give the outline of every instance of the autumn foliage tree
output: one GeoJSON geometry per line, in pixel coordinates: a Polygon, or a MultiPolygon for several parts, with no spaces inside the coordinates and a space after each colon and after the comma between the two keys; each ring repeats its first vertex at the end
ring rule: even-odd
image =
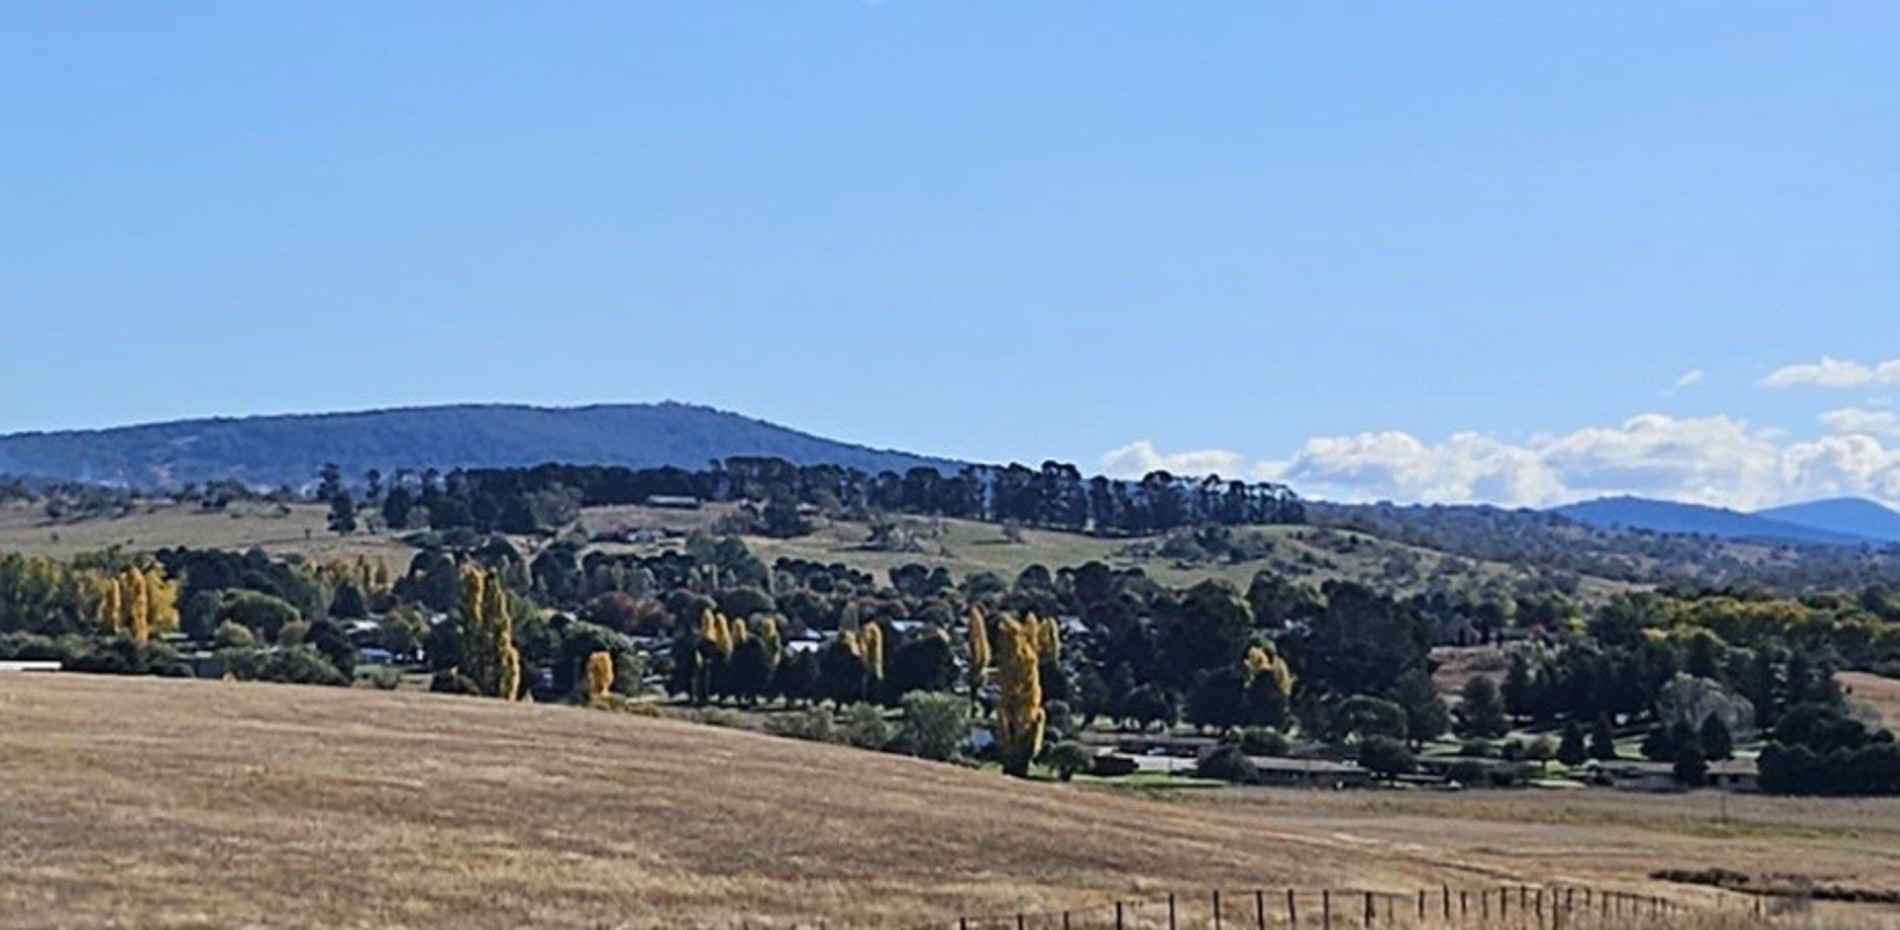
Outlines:
{"type": "Polygon", "coordinates": [[[992,660],[992,649],[985,619],[980,609],[972,607],[967,619],[968,656],[967,671],[970,700],[973,708],[978,704],[981,691],[987,680],[988,670],[992,660]]]}
{"type": "Polygon", "coordinates": [[[862,657],[868,674],[871,680],[870,684],[873,691],[884,676],[884,639],[881,626],[874,622],[864,623],[859,636],[862,657]]]}
{"type": "Polygon", "coordinates": [[[994,734],[1005,773],[1018,777],[1027,777],[1031,763],[1041,751],[1046,721],[1042,700],[1039,647],[1042,636],[1041,626],[1034,614],[1019,618],[1004,616],[997,624],[997,665],[1000,696],[995,719],[994,734]]]}
{"type": "Polygon", "coordinates": [[[127,567],[115,574],[87,571],[77,583],[96,623],[105,632],[143,642],[176,629],[179,624],[178,587],[167,579],[162,569],[154,565],[145,567],[127,567]]]}
{"type": "Polygon", "coordinates": [[[520,657],[513,640],[513,620],[508,607],[506,591],[500,578],[475,565],[463,569],[463,594],[461,607],[463,628],[461,671],[476,687],[481,694],[512,700],[520,692],[521,672],[520,657]]]}
{"type": "Polygon", "coordinates": [[[614,681],[614,662],[611,653],[599,649],[589,655],[585,668],[584,689],[587,703],[592,706],[602,706],[608,703],[610,690],[614,681]]]}

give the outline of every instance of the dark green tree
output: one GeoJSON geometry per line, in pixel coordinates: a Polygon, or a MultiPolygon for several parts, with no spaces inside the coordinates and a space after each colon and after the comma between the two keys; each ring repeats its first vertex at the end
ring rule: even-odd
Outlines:
{"type": "Polygon", "coordinates": [[[1237,664],[1231,667],[1206,670],[1199,673],[1187,695],[1185,714],[1187,721],[1198,728],[1226,732],[1242,726],[1246,722],[1243,711],[1248,681],[1246,670],[1237,664]]]}
{"type": "Polygon", "coordinates": [[[1569,768],[1582,765],[1591,757],[1582,728],[1573,719],[1566,721],[1556,755],[1557,760],[1569,768]]]}
{"type": "Polygon", "coordinates": [[[1422,669],[1412,669],[1402,676],[1392,689],[1392,699],[1405,710],[1407,736],[1415,747],[1436,739],[1450,729],[1452,722],[1449,708],[1438,692],[1429,674],[1422,669]]]}
{"type": "Polygon", "coordinates": [[[1678,784],[1690,787],[1699,786],[1705,782],[1708,770],[1708,765],[1702,749],[1696,740],[1692,738],[1676,748],[1672,768],[1673,777],[1678,784]]]}
{"type": "Polygon", "coordinates": [[[354,502],[347,491],[340,491],[328,499],[330,507],[327,523],[329,530],[339,535],[350,535],[357,530],[356,510],[354,502]]]}
{"type": "Polygon", "coordinates": [[[1459,736],[1493,739],[1504,736],[1510,728],[1501,696],[1494,681],[1487,676],[1480,675],[1470,678],[1461,691],[1461,701],[1456,713],[1459,736]]]}
{"type": "Polygon", "coordinates": [[[775,671],[771,692],[786,702],[788,706],[814,699],[816,685],[820,671],[816,654],[808,650],[799,650],[788,654],[778,665],[775,671]]]}
{"type": "Polygon", "coordinates": [[[1705,758],[1711,761],[1720,761],[1730,759],[1733,754],[1733,738],[1731,732],[1719,713],[1710,713],[1704,719],[1698,731],[1698,743],[1705,758]]]}
{"type": "Polygon", "coordinates": [[[1609,718],[1606,714],[1599,714],[1592,727],[1589,745],[1589,754],[1591,758],[1599,760],[1615,760],[1617,753],[1614,731],[1609,718]]]}
{"type": "Polygon", "coordinates": [[[1530,667],[1524,656],[1520,653],[1512,656],[1501,693],[1507,713],[1515,720],[1522,720],[1531,716],[1533,685],[1530,667]]]}

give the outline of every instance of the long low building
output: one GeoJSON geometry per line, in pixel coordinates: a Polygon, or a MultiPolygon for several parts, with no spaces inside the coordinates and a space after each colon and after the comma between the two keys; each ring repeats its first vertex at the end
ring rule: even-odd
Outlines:
{"type": "Polygon", "coordinates": [[[0,662],[0,673],[14,672],[25,673],[35,673],[58,672],[63,670],[63,664],[58,661],[8,660],[0,662]]]}

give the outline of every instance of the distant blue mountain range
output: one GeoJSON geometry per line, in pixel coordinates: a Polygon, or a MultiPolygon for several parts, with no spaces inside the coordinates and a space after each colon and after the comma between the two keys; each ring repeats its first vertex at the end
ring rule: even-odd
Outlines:
{"type": "Polygon", "coordinates": [[[1629,528],[1663,533],[1694,534],[1734,540],[1858,546],[1883,546],[1900,542],[1900,514],[1874,501],[1856,498],[1841,498],[1790,505],[1751,513],[1714,507],[1633,497],[1609,497],[1553,508],[1553,512],[1588,525],[1629,528]]]}
{"type": "Polygon", "coordinates": [[[233,478],[256,485],[299,484],[311,481],[324,463],[336,463],[352,480],[369,469],[533,466],[544,462],[698,469],[732,456],[771,456],[802,465],[833,464],[873,473],[927,467],[954,472],[961,462],[834,441],[725,411],[677,403],[545,408],[517,405],[458,405],[339,413],[185,420],[108,429],[0,435],[0,474],[155,488],[233,478]]]}

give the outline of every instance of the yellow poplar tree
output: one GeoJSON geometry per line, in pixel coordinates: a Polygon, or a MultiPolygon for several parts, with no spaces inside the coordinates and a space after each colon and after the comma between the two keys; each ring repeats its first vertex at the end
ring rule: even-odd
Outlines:
{"type": "Polygon", "coordinates": [[[976,705],[987,677],[987,671],[992,661],[992,650],[985,619],[980,609],[972,607],[967,618],[968,646],[968,685],[972,706],[976,705]]]}
{"type": "Polygon", "coordinates": [[[997,625],[997,665],[1000,696],[993,730],[1005,773],[1018,777],[1027,777],[1032,762],[1040,752],[1045,731],[1046,717],[1042,704],[1038,649],[1039,631],[1033,617],[1021,620],[1005,615],[997,625]]]}
{"type": "Polygon", "coordinates": [[[474,682],[482,693],[512,701],[519,691],[521,674],[519,654],[512,640],[513,623],[507,603],[506,593],[500,579],[472,564],[463,570],[464,591],[462,608],[464,623],[463,672],[474,682]]]}
{"type": "MultiPolygon", "coordinates": [[[[1037,625],[1039,656],[1044,661],[1053,661],[1059,659],[1061,647],[1060,626],[1056,617],[1048,617],[1041,620],[1037,625]]],[[[1032,613],[1028,619],[1033,622],[1037,619],[1032,613]]]]}
{"type": "Polygon", "coordinates": [[[149,604],[145,576],[135,569],[127,568],[116,578],[119,589],[119,614],[115,628],[115,632],[143,642],[149,639],[149,604]]]}
{"type": "Polygon", "coordinates": [[[154,565],[145,569],[143,581],[147,600],[147,627],[149,634],[162,634],[172,632],[178,628],[180,621],[178,602],[179,588],[166,578],[161,567],[154,565]]]}
{"type": "Polygon", "coordinates": [[[103,631],[111,632],[116,629],[120,611],[119,602],[119,591],[116,579],[97,570],[87,570],[75,581],[87,617],[103,631]]]}
{"type": "Polygon", "coordinates": [[[614,679],[614,663],[611,654],[603,650],[592,652],[587,661],[585,672],[585,687],[588,704],[596,706],[606,704],[614,679]]]}
{"type": "Polygon", "coordinates": [[[1293,680],[1289,667],[1285,661],[1276,654],[1261,646],[1256,645],[1249,648],[1245,658],[1245,663],[1250,677],[1265,674],[1272,676],[1276,687],[1283,697],[1290,696],[1293,680]]]}
{"type": "Polygon", "coordinates": [[[881,628],[875,621],[864,624],[858,638],[860,644],[862,657],[867,670],[873,679],[881,681],[884,676],[884,639],[881,628]]]}
{"type": "Polygon", "coordinates": [[[775,618],[768,615],[761,618],[758,622],[759,627],[756,634],[765,646],[769,662],[774,668],[781,661],[783,654],[783,641],[775,618]]]}

